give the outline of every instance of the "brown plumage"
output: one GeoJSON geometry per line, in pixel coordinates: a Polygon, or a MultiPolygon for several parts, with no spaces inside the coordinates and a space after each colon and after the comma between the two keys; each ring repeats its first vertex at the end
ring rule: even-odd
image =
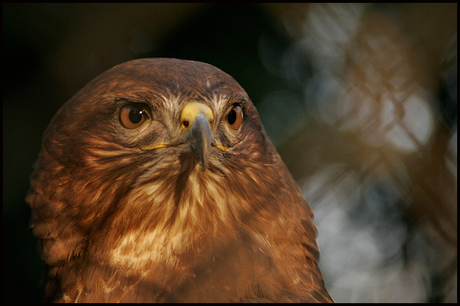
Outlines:
{"type": "Polygon", "coordinates": [[[324,286],[323,278],[317,264],[319,255],[312,212],[292,177],[265,133],[255,108],[246,93],[233,78],[213,66],[200,62],[171,59],[140,59],[119,65],[102,74],[81,90],[58,111],[44,135],[42,149],[31,178],[31,188],[25,200],[32,206],[32,231],[39,239],[39,249],[47,267],[46,296],[54,302],[195,302],[282,301],[328,302],[332,301],[324,286]]]}

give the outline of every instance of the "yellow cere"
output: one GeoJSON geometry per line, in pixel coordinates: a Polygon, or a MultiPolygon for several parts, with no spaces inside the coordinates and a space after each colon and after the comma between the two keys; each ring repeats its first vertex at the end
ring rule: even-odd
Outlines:
{"type": "Polygon", "coordinates": [[[184,107],[181,114],[181,118],[180,121],[182,125],[182,127],[186,129],[192,126],[194,121],[199,113],[203,114],[211,125],[213,118],[214,120],[212,111],[210,107],[204,104],[197,102],[191,102],[184,106],[184,107]],[[188,122],[188,125],[184,125],[183,122],[188,122]]]}

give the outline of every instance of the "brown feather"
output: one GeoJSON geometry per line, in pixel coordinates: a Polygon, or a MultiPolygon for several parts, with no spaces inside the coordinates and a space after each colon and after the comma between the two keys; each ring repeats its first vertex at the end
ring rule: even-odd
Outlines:
{"type": "Polygon", "coordinates": [[[37,237],[48,275],[47,295],[51,300],[61,302],[223,302],[256,301],[291,302],[331,302],[318,266],[319,255],[312,212],[261,125],[257,112],[246,93],[233,78],[213,66],[198,62],[169,59],[142,59],[128,62],[110,69],[88,84],[59,110],[44,135],[42,149],[31,179],[31,188],[26,198],[33,210],[31,224],[37,237]],[[225,153],[214,146],[210,152],[208,169],[202,172],[198,158],[180,146],[169,146],[153,150],[141,150],[143,146],[161,143],[180,136],[180,113],[185,104],[192,101],[199,101],[209,106],[214,114],[212,125],[213,138],[225,147],[225,153]],[[151,111],[152,120],[135,130],[127,130],[120,124],[118,114],[121,106],[128,102],[145,103],[151,111]],[[233,103],[242,103],[244,122],[238,130],[232,130],[225,122],[226,113],[233,103]]]}

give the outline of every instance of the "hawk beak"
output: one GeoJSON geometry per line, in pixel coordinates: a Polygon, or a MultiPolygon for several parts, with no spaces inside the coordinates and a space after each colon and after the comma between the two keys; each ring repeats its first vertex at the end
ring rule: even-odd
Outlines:
{"type": "Polygon", "coordinates": [[[184,106],[181,115],[181,127],[183,130],[184,138],[191,146],[193,151],[198,155],[203,171],[206,171],[208,163],[212,139],[211,126],[214,118],[212,111],[207,105],[196,102],[192,102],[184,106]]]}

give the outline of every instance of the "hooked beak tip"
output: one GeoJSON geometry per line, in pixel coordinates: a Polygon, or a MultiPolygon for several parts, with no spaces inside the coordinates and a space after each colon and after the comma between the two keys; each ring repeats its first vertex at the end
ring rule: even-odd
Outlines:
{"type": "Polygon", "coordinates": [[[191,127],[187,134],[186,134],[189,142],[196,152],[199,157],[203,173],[207,169],[210,151],[212,136],[211,132],[210,125],[206,117],[202,114],[198,114],[191,127]]]}

